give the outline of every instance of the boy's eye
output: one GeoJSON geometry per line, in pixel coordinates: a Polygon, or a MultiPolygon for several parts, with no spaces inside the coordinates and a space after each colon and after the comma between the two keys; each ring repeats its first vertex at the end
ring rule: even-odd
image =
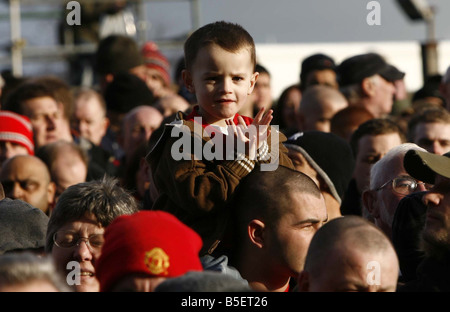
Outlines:
{"type": "Polygon", "coordinates": [[[234,82],[235,81],[239,81],[243,80],[243,77],[233,77],[234,82]]]}

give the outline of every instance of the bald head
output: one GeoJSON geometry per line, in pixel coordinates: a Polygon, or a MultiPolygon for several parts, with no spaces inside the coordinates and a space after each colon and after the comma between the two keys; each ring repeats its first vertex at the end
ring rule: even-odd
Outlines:
{"type": "Polygon", "coordinates": [[[326,132],[330,132],[330,122],[333,116],[339,111],[347,107],[348,103],[345,97],[336,89],[325,85],[318,85],[310,87],[306,90],[302,97],[299,110],[299,117],[303,131],[313,130],[317,130],[326,132]]]}
{"type": "MultiPolygon", "coordinates": [[[[368,221],[358,216],[344,216],[330,221],[317,231],[310,244],[306,258],[304,270],[307,276],[307,285],[310,291],[339,291],[350,290],[363,291],[372,290],[374,285],[377,291],[395,291],[398,277],[398,260],[394,249],[390,241],[385,234],[368,221]],[[369,271],[374,267],[379,266],[377,271],[369,271]],[[380,272],[380,276],[375,275],[380,272]],[[374,280],[369,279],[374,276],[374,280]]],[[[305,273],[302,273],[298,281],[305,287],[305,273]]]]}
{"type": "Polygon", "coordinates": [[[45,162],[50,172],[52,181],[56,184],[56,198],[68,187],[75,184],[85,182],[87,177],[88,165],[88,157],[81,147],[74,143],[61,140],[44,146],[37,150],[36,155],[38,157],[45,162]]]}
{"type": "Polygon", "coordinates": [[[152,133],[157,129],[158,129],[162,122],[164,117],[156,108],[145,105],[143,106],[139,106],[133,109],[124,117],[123,124],[123,132],[122,145],[126,153],[128,158],[133,154],[137,146],[148,141],[152,133]]]}
{"type": "Polygon", "coordinates": [[[54,185],[51,181],[49,171],[45,163],[36,156],[24,155],[20,155],[9,159],[3,164],[0,174],[0,181],[3,185],[5,193],[5,196],[14,199],[20,199],[25,201],[47,213],[50,205],[53,201],[54,197],[54,185]]]}
{"type": "Polygon", "coordinates": [[[9,159],[3,164],[2,169],[0,175],[2,177],[13,171],[16,172],[23,171],[25,170],[18,170],[21,169],[31,167],[35,169],[33,175],[39,176],[44,182],[50,182],[50,174],[45,164],[42,160],[35,156],[29,155],[19,155],[9,159]]]}

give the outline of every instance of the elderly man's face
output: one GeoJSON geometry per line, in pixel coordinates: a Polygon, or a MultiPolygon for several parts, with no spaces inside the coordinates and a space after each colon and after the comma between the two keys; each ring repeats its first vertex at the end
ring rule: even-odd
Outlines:
{"type": "Polygon", "coordinates": [[[382,117],[387,115],[391,112],[393,104],[395,91],[396,91],[393,83],[388,81],[380,76],[376,74],[373,78],[374,88],[373,93],[371,96],[371,102],[374,109],[373,113],[377,117],[382,117]]]}
{"type": "Polygon", "coordinates": [[[403,157],[398,157],[383,168],[382,167],[383,172],[378,179],[371,183],[371,191],[370,189],[372,203],[368,203],[366,198],[365,201],[365,206],[368,208],[375,220],[375,224],[390,238],[392,234],[392,224],[396,209],[401,199],[412,192],[420,192],[426,190],[425,185],[420,181],[413,179],[405,170],[403,166],[403,157]],[[417,188],[412,190],[407,185],[412,185],[411,182],[417,183],[417,188]],[[394,183],[395,178],[399,179],[394,183]]]}
{"type": "Polygon", "coordinates": [[[448,249],[450,242],[450,179],[437,174],[434,187],[427,193],[423,197],[423,201],[428,207],[426,215],[426,219],[423,234],[423,239],[427,242],[433,245],[444,246],[448,249]]]}
{"type": "MultiPolygon", "coordinates": [[[[390,237],[392,233],[391,227],[393,219],[397,206],[400,201],[405,195],[399,194],[393,190],[392,181],[386,185],[386,186],[379,190],[374,192],[374,199],[373,206],[376,211],[375,216],[375,224],[381,229],[390,237]]],[[[383,180],[378,182],[375,187],[380,187],[385,183],[399,176],[408,176],[402,165],[400,170],[394,166],[391,166],[391,168],[386,168],[386,173],[383,180]]]]}

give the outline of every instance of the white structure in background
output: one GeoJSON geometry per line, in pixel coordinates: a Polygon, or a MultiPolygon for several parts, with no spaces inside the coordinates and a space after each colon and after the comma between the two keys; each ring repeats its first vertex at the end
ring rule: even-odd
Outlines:
{"type": "MultiPolygon", "coordinates": [[[[268,69],[272,77],[272,82],[273,98],[277,100],[283,89],[292,84],[299,82],[300,68],[303,59],[313,54],[318,53],[326,54],[333,58],[337,64],[351,56],[371,52],[375,52],[381,55],[390,63],[395,66],[400,70],[406,73],[405,78],[406,87],[409,92],[413,92],[422,87],[423,81],[421,51],[420,43],[415,41],[405,41],[401,42],[356,42],[322,43],[286,44],[257,44],[256,49],[257,59],[259,63],[268,69]]],[[[444,74],[446,69],[450,64],[450,41],[440,41],[438,46],[439,70],[439,74],[444,74]]]]}

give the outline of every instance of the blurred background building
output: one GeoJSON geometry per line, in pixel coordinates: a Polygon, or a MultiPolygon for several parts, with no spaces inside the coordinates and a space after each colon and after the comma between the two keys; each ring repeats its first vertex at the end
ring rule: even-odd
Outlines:
{"type": "MultiPolygon", "coordinates": [[[[271,72],[273,97],[277,98],[283,89],[299,80],[300,64],[305,57],[315,53],[322,53],[332,56],[337,63],[350,56],[371,51],[380,53],[390,62],[406,73],[405,81],[408,91],[412,92],[423,86],[425,60],[434,73],[443,74],[450,63],[450,1],[442,0],[405,1],[383,0],[374,1],[364,0],[276,0],[134,0],[130,1],[108,0],[79,0],[82,16],[81,25],[67,25],[66,16],[72,11],[65,6],[70,1],[54,0],[8,0],[0,2],[0,70],[27,76],[52,73],[73,81],[71,66],[74,57],[84,53],[89,54],[95,50],[95,39],[78,35],[81,29],[91,22],[99,35],[105,35],[110,31],[124,31],[141,43],[150,40],[157,42],[161,50],[171,61],[173,70],[178,59],[182,54],[183,43],[191,31],[207,23],[219,20],[225,20],[238,23],[245,27],[256,40],[258,60],[271,72]],[[367,22],[368,16],[373,10],[371,2],[379,3],[379,25],[371,25],[367,22]],[[120,19],[124,28],[111,26],[120,19]]],[[[80,83],[89,84],[92,80],[88,68],[79,79],[80,83]]]]}

